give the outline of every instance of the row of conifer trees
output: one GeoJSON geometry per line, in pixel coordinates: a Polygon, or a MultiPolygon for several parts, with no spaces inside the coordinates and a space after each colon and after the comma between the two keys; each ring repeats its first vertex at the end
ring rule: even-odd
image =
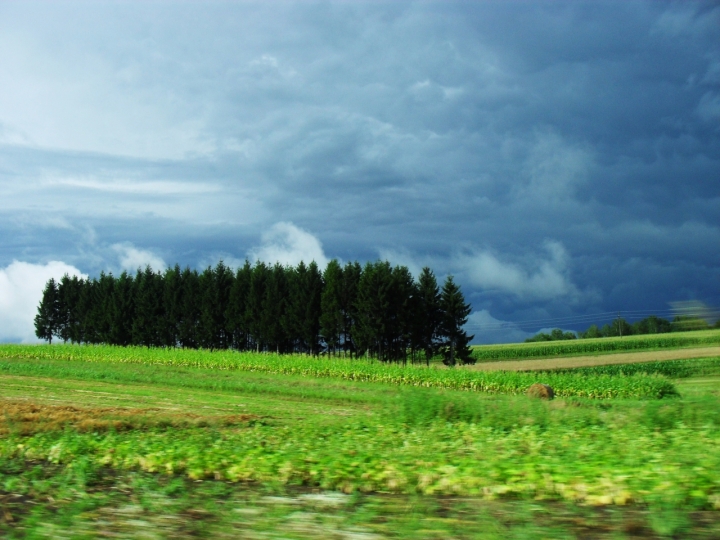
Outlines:
{"type": "Polygon", "coordinates": [[[124,272],[118,276],[103,273],[97,278],[87,279],[65,276],[58,283],[52,278],[46,285],[35,321],[36,336],[51,343],[54,337],[75,343],[246,350],[351,356],[370,356],[385,361],[428,361],[440,353],[447,364],[474,362],[468,343],[473,338],[463,331],[470,309],[457,285],[449,275],[441,290],[430,268],[424,268],[416,281],[405,266],[393,266],[386,262],[341,264],[333,259],[322,272],[315,262],[290,266],[246,263],[234,272],[222,262],[201,272],[176,266],[163,272],[154,272],[149,266],[133,275],[124,272]]]}

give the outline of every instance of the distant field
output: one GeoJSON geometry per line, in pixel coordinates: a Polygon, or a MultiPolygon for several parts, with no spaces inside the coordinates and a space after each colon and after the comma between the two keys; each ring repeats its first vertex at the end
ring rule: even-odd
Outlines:
{"type": "Polygon", "coordinates": [[[701,358],[720,357],[720,346],[713,347],[703,347],[672,349],[640,350],[632,352],[618,352],[611,354],[601,354],[581,356],[564,356],[519,360],[505,360],[481,361],[476,364],[463,367],[462,369],[486,371],[522,371],[578,368],[591,366],[616,365],[701,358]]]}
{"type": "MultiPolygon", "coordinates": [[[[509,374],[514,381],[576,381],[628,389],[651,379],[679,389],[679,396],[663,399],[561,397],[549,402],[513,395],[413,385],[416,376],[437,377],[468,371],[386,366],[355,361],[354,371],[327,371],[326,361],[300,357],[280,359],[266,354],[243,359],[221,353],[91,347],[1,346],[0,361],[0,536],[43,538],[152,537],[195,538],[252,537],[273,538],[623,538],[630,529],[651,538],[720,538],[720,379],[711,360],[688,363],[681,380],[652,375],[568,373],[509,374]],[[350,380],[347,373],[376,373],[375,381],[350,380]],[[277,371],[296,365],[294,374],[261,370],[262,361],[277,371]]],[[[657,363],[654,373],[681,374],[672,364],[657,363]]]]}
{"type": "Polygon", "coordinates": [[[570,356],[604,354],[643,350],[656,350],[714,346],[720,346],[720,329],[634,336],[609,338],[585,339],[544,342],[473,346],[473,357],[481,362],[517,359],[570,356]]]}

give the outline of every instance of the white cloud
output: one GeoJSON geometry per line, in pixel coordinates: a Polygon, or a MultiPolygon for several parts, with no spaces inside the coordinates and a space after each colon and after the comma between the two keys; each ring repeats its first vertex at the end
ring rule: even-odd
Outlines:
{"type": "Polygon", "coordinates": [[[51,180],[48,185],[58,185],[106,192],[148,195],[189,195],[207,193],[212,193],[220,191],[220,186],[214,184],[165,181],[146,181],[142,182],[126,181],[101,181],[89,179],[70,179],[51,180]]]}
{"type": "Polygon", "coordinates": [[[465,329],[469,334],[475,334],[472,343],[477,344],[511,343],[524,341],[525,339],[535,334],[524,331],[512,322],[495,319],[487,310],[473,311],[469,316],[465,329]]]}
{"type": "Polygon", "coordinates": [[[279,64],[277,58],[271,55],[267,54],[260,55],[260,58],[253,59],[250,63],[251,66],[261,65],[262,66],[266,66],[270,67],[277,68],[279,64]]]}
{"type": "Polygon", "coordinates": [[[293,266],[303,261],[307,264],[314,260],[322,270],[329,261],[324,252],[320,241],[313,235],[289,222],[279,222],[272,226],[267,232],[263,233],[261,246],[252,248],[248,252],[248,259],[253,262],[258,260],[273,264],[277,262],[293,266]]]}
{"type": "Polygon", "coordinates": [[[202,270],[211,267],[215,267],[221,260],[225,266],[235,272],[245,264],[245,258],[238,258],[224,251],[217,251],[219,252],[214,252],[205,257],[202,257],[197,263],[196,267],[202,270]]]}
{"type": "Polygon", "coordinates": [[[405,250],[400,250],[384,249],[385,248],[378,250],[380,259],[391,263],[396,266],[404,266],[408,268],[412,275],[416,278],[419,276],[424,266],[428,266],[432,267],[432,264],[423,264],[414,256],[409,252],[405,250]]]}
{"type": "Polygon", "coordinates": [[[61,279],[65,274],[88,278],[76,268],[60,261],[52,261],[44,265],[40,265],[17,261],[13,261],[10,265],[0,271],[0,341],[9,342],[34,342],[38,341],[35,335],[34,320],[45,286],[51,277],[57,280],[61,279]]]}
{"type": "Polygon", "coordinates": [[[421,101],[438,101],[442,100],[451,101],[463,95],[465,90],[461,87],[449,87],[438,84],[427,79],[417,82],[410,86],[409,91],[415,98],[421,101]]]}
{"type": "Polygon", "coordinates": [[[490,289],[504,291],[525,299],[549,299],[568,296],[577,297],[580,293],[568,276],[568,255],[561,243],[549,240],[545,245],[549,258],[537,258],[524,266],[516,263],[502,261],[494,254],[489,251],[482,251],[468,255],[457,255],[452,263],[471,283],[483,289],[490,289]]]}
{"type": "Polygon", "coordinates": [[[447,258],[424,256],[420,257],[406,250],[398,250],[383,248],[378,250],[381,259],[386,260],[396,265],[406,266],[414,276],[418,276],[423,265],[432,268],[440,279],[449,274],[455,274],[461,282],[478,287],[486,291],[497,291],[511,294],[522,300],[546,300],[561,298],[573,301],[596,294],[591,291],[581,292],[573,283],[569,274],[569,256],[563,245],[556,241],[546,241],[544,245],[546,256],[536,255],[527,257],[517,262],[509,262],[488,249],[457,253],[447,258]]]}
{"type": "Polygon", "coordinates": [[[112,245],[112,248],[118,255],[121,268],[129,272],[134,272],[139,268],[143,269],[149,264],[154,271],[161,271],[168,267],[163,259],[149,250],[138,249],[129,243],[119,243],[112,245]]]}

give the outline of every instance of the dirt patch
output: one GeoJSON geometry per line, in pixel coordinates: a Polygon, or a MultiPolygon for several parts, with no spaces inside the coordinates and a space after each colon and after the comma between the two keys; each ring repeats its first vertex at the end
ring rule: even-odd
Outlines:
{"type": "Polygon", "coordinates": [[[646,351],[601,355],[568,357],[546,358],[529,360],[497,361],[474,364],[464,369],[486,371],[495,371],[499,370],[510,371],[541,370],[592,366],[635,363],[667,360],[692,359],[720,356],[720,347],[715,347],[646,351]]]}
{"type": "Polygon", "coordinates": [[[246,414],[209,416],[186,413],[172,414],[157,408],[138,409],[105,407],[101,408],[85,408],[63,405],[48,405],[23,401],[7,400],[0,400],[0,435],[11,433],[27,435],[43,431],[52,431],[71,428],[84,432],[109,431],[123,431],[163,427],[183,428],[196,427],[246,425],[259,420],[259,416],[246,414]]]}

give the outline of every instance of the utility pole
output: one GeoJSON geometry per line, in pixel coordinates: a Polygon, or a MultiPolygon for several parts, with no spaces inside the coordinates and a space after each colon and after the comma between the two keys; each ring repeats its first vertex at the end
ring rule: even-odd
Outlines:
{"type": "Polygon", "coordinates": [[[618,310],[618,323],[619,337],[622,338],[622,327],[621,322],[620,313],[618,310]]]}

